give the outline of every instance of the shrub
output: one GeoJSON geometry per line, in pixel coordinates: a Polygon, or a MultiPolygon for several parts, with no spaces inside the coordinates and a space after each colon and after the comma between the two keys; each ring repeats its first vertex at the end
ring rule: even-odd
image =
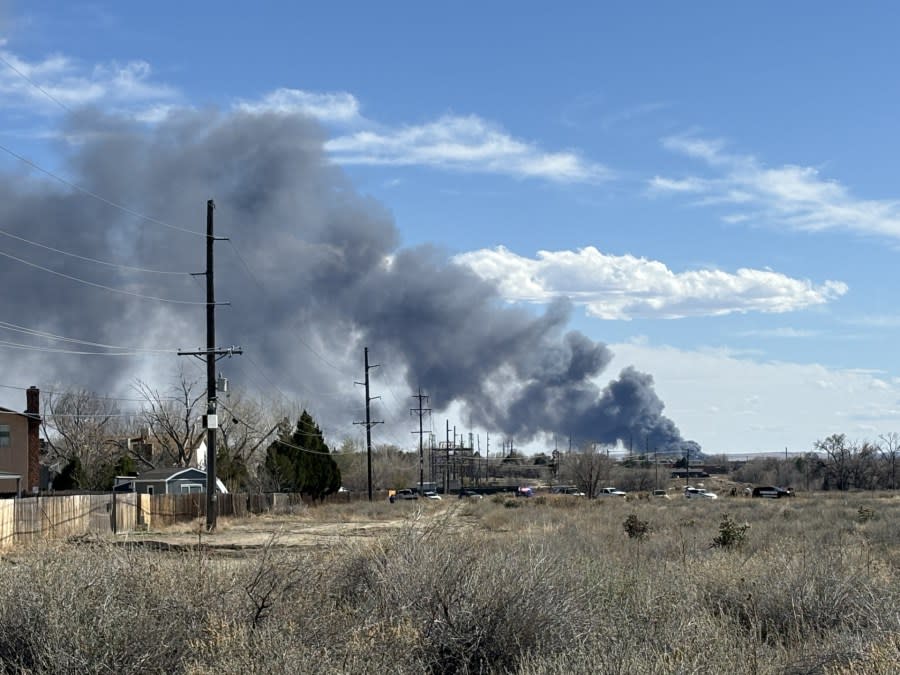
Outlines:
{"type": "Polygon", "coordinates": [[[712,545],[719,548],[730,549],[738,547],[744,544],[746,537],[746,533],[750,526],[746,523],[738,525],[728,514],[723,514],[722,518],[719,525],[719,531],[717,536],[713,538],[712,545]]]}
{"type": "Polygon", "coordinates": [[[874,509],[862,506],[859,506],[857,513],[857,518],[858,522],[863,523],[869,522],[875,518],[875,513],[874,509]]]}
{"type": "Polygon", "coordinates": [[[630,514],[626,519],[623,524],[625,531],[630,538],[634,539],[643,540],[650,532],[650,527],[649,522],[640,520],[636,514],[630,514]]]}

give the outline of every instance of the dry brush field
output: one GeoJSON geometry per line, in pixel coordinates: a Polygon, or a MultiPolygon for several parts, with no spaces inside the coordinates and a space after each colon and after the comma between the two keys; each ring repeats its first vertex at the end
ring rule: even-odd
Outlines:
{"type": "Polygon", "coordinates": [[[220,523],[219,531],[207,536],[197,527],[101,540],[80,540],[6,552],[0,562],[0,661],[5,672],[170,673],[521,673],[896,673],[900,654],[900,500],[888,494],[810,495],[790,500],[722,499],[713,502],[676,499],[669,501],[584,500],[576,497],[331,505],[305,509],[292,516],[220,523]]]}

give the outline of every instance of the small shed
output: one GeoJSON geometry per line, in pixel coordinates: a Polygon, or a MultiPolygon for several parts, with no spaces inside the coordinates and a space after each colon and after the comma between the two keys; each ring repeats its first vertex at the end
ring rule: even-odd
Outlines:
{"type": "MultiPolygon", "coordinates": [[[[177,494],[206,493],[207,473],[203,470],[190,467],[171,467],[155,469],[145,472],[132,479],[134,492],[141,494],[177,494]]],[[[221,480],[217,478],[216,483],[218,492],[223,494],[228,492],[221,480]]]]}

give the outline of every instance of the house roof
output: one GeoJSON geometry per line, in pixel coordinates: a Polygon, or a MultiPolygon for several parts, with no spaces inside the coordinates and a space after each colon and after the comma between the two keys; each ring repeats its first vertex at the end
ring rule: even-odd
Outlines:
{"type": "Polygon", "coordinates": [[[0,406],[0,414],[10,414],[40,421],[40,415],[27,412],[28,411],[24,412],[10,409],[0,406]]]}
{"type": "MultiPolygon", "coordinates": [[[[191,467],[169,467],[167,468],[157,468],[143,473],[136,477],[130,477],[130,480],[136,482],[168,482],[171,480],[182,478],[200,480],[205,481],[207,475],[204,470],[191,467]]],[[[226,495],[229,491],[221,479],[216,478],[216,482],[217,490],[226,495]]]]}
{"type": "Polygon", "coordinates": [[[191,467],[168,467],[166,468],[159,468],[150,470],[140,474],[135,480],[140,481],[169,481],[181,477],[206,477],[205,471],[191,467]],[[182,476],[182,474],[187,474],[186,476],[182,476]]]}

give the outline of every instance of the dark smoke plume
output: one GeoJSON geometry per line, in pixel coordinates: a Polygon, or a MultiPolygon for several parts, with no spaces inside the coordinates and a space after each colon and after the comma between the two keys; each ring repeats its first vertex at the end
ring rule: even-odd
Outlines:
{"type": "MultiPolygon", "coordinates": [[[[150,129],[88,109],[69,119],[61,173],[83,188],[177,227],[204,232],[206,199],[215,198],[217,233],[229,237],[240,258],[224,243],[217,244],[216,299],[232,303],[217,312],[219,345],[240,344],[283,390],[304,400],[324,423],[349,428],[347,398],[322,399],[323,392],[346,393],[360,373],[362,345],[411,390],[421,387],[438,411],[457,401],[473,424],[525,440],[550,432],[583,441],[633,443],[635,447],[674,448],[683,442],[677,428],[665,415],[649,376],[628,368],[602,389],[594,383],[612,358],[606,346],[566,328],[571,310],[567,302],[552,303],[542,315],[504,304],[495,287],[431,247],[401,248],[391,214],[380,204],[359,194],[323,153],[324,133],[313,121],[285,116],[183,111],[150,129]]],[[[204,238],[141,219],[22,168],[7,171],[0,186],[0,230],[87,257],[147,268],[201,273],[204,265],[204,238]]],[[[5,290],[4,317],[12,323],[109,345],[195,348],[205,343],[204,308],[137,298],[75,283],[8,258],[1,258],[0,283],[5,290]]],[[[170,355],[139,359],[1,350],[5,372],[20,383],[55,382],[102,391],[120,391],[136,378],[157,380],[185,358],[170,355]]],[[[78,278],[150,296],[201,302],[204,298],[202,278],[163,276],[109,267],[39,249],[7,236],[0,236],[1,251],[78,278]]],[[[0,328],[0,339],[66,347],[64,343],[19,339],[0,328]]]]}

